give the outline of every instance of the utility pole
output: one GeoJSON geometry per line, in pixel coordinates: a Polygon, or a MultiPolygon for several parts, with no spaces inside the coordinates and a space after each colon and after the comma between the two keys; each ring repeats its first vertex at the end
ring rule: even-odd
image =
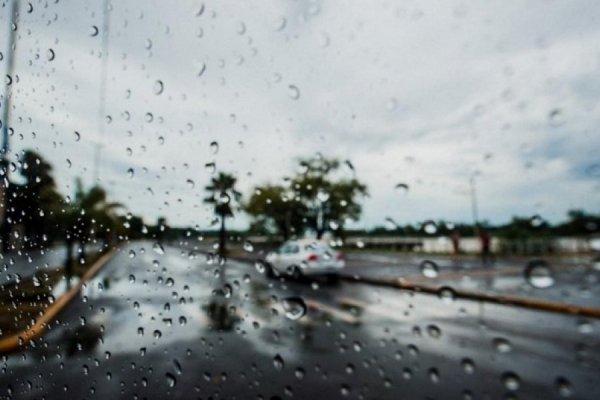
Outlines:
{"type": "Polygon", "coordinates": [[[108,58],[109,32],[110,20],[110,11],[112,6],[110,5],[109,0],[103,0],[103,14],[102,37],[102,61],[100,87],[100,103],[98,121],[98,129],[99,139],[94,148],[94,163],[93,180],[94,184],[98,184],[100,176],[101,153],[104,143],[103,144],[104,135],[106,95],[107,80],[108,58]]]}
{"type": "Polygon", "coordinates": [[[6,193],[8,188],[9,182],[8,178],[9,168],[8,154],[9,150],[9,123],[10,109],[12,94],[12,86],[15,82],[14,75],[15,53],[17,42],[15,38],[17,29],[17,20],[19,12],[19,0],[11,0],[10,5],[9,14],[10,22],[8,26],[9,31],[6,55],[6,83],[4,86],[3,98],[0,105],[2,108],[1,130],[2,128],[2,146],[0,151],[0,233],[1,249],[2,253],[7,252],[10,233],[6,219],[7,201],[6,193]]]}
{"type": "Polygon", "coordinates": [[[473,222],[473,230],[476,237],[480,236],[479,217],[478,203],[477,199],[476,182],[476,178],[479,174],[479,171],[476,171],[471,174],[469,181],[470,185],[470,190],[471,206],[473,222]]]}

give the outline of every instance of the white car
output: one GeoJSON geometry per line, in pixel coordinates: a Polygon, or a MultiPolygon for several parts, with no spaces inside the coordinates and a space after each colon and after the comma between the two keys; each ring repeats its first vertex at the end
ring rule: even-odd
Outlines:
{"type": "Polygon", "coordinates": [[[339,251],[335,250],[325,242],[312,239],[303,239],[301,240],[292,240],[286,242],[276,250],[267,254],[266,261],[272,269],[272,274],[277,275],[291,275],[297,278],[309,275],[334,275],[340,272],[345,266],[344,254],[339,251]]]}

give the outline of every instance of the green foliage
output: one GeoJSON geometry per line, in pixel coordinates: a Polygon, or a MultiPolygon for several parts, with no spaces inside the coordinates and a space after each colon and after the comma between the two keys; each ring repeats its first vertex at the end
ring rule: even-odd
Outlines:
{"type": "Polygon", "coordinates": [[[289,182],[289,187],[269,184],[256,187],[252,196],[245,206],[245,210],[254,218],[254,223],[269,229],[274,229],[286,239],[293,234],[301,234],[307,229],[314,230],[319,238],[328,229],[334,231],[339,235],[343,235],[343,227],[349,220],[359,220],[362,209],[358,199],[368,195],[367,187],[354,177],[350,178],[339,176],[340,162],[334,159],[327,159],[319,156],[300,160],[300,170],[289,182]]]}
{"type": "Polygon", "coordinates": [[[233,202],[238,203],[241,198],[241,193],[236,190],[236,186],[237,178],[233,175],[228,173],[220,172],[215,177],[211,178],[211,183],[204,188],[208,195],[204,200],[205,203],[213,205],[215,215],[220,219],[219,246],[219,251],[221,255],[225,255],[226,237],[226,218],[233,217],[233,202]]]}

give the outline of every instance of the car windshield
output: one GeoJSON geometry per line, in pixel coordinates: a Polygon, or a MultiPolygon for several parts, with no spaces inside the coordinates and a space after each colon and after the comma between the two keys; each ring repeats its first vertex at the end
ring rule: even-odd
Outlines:
{"type": "Polygon", "coordinates": [[[600,399],[600,0],[244,0],[0,0],[0,399],[424,399],[600,399]]]}

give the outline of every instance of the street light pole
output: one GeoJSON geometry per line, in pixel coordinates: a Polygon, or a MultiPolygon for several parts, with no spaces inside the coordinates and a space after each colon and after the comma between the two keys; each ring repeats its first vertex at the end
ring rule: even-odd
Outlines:
{"type": "Polygon", "coordinates": [[[476,183],[475,178],[478,172],[471,174],[469,181],[470,183],[470,189],[471,207],[473,220],[474,232],[477,237],[479,233],[479,225],[478,206],[476,188],[476,183]]]}
{"type": "Polygon", "coordinates": [[[98,122],[98,127],[99,141],[95,144],[94,151],[94,163],[93,178],[94,184],[98,184],[100,177],[101,151],[103,146],[104,130],[105,106],[107,79],[108,57],[109,34],[110,18],[110,7],[109,0],[103,0],[103,14],[102,37],[102,61],[100,87],[100,104],[98,122]]]}
{"type": "Polygon", "coordinates": [[[15,60],[15,52],[17,43],[15,34],[17,29],[17,20],[19,12],[19,0],[12,0],[10,3],[10,9],[9,13],[10,17],[8,41],[7,45],[6,58],[7,65],[6,70],[6,82],[4,86],[3,98],[1,103],[2,111],[1,127],[2,131],[2,146],[0,150],[0,237],[2,254],[8,249],[9,231],[6,221],[7,199],[6,194],[9,182],[8,177],[9,170],[8,166],[9,138],[9,125],[10,109],[12,94],[12,85],[15,81],[13,75],[15,60]]]}

